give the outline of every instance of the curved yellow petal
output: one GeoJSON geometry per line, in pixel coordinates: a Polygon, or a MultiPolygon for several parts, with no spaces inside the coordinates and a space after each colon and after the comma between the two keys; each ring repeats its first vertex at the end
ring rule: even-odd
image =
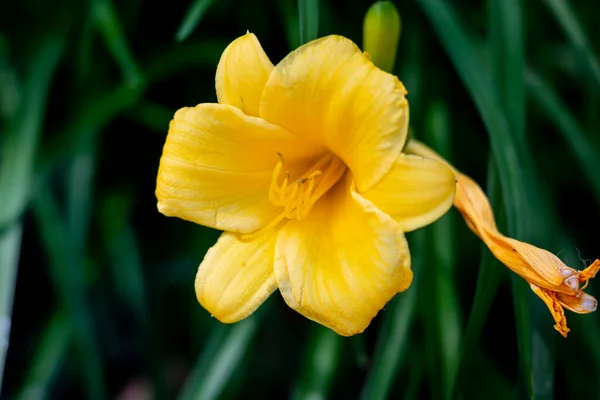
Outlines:
{"type": "Polygon", "coordinates": [[[392,166],[406,139],[409,112],[405,88],[396,77],[377,68],[352,41],[339,36],[329,36],[311,42],[292,52],[275,67],[268,80],[262,96],[259,113],[262,118],[283,127],[310,142],[328,148],[339,156],[348,166],[354,175],[358,189],[362,191],[367,190],[381,178],[392,166]]]}
{"type": "Polygon", "coordinates": [[[232,42],[223,52],[218,65],[215,79],[217,96],[219,103],[232,105],[244,111],[247,115],[258,116],[259,104],[262,92],[270,74],[273,69],[273,65],[263,50],[258,40],[254,34],[248,33],[232,42]]]}
{"type": "Polygon", "coordinates": [[[348,336],[362,332],[374,317],[395,294],[408,288],[412,280],[408,247],[403,234],[394,221],[357,193],[345,182],[341,182],[325,197],[318,202],[305,221],[290,220],[282,229],[277,240],[275,262],[275,272],[279,288],[286,302],[289,306],[308,318],[332,329],[341,335],[348,336]]]}
{"type": "Polygon", "coordinates": [[[229,233],[223,233],[215,245],[209,249],[203,261],[200,265],[196,276],[195,287],[197,298],[201,305],[220,321],[226,323],[236,322],[250,315],[264,302],[277,287],[273,269],[274,252],[277,235],[277,230],[272,230],[267,234],[259,236],[250,241],[242,241],[237,235],[229,233]]]}
{"type": "Polygon", "coordinates": [[[456,186],[454,172],[441,162],[412,155],[400,154],[390,171],[374,186],[366,192],[362,193],[364,197],[370,200],[381,210],[396,220],[403,231],[410,231],[426,225],[434,221],[443,215],[452,205],[456,186]]]}
{"type": "Polygon", "coordinates": [[[311,162],[310,151],[299,139],[283,129],[258,118],[245,115],[242,111],[232,106],[215,104],[201,104],[194,108],[184,108],[177,111],[170,125],[159,168],[156,191],[159,211],[168,216],[174,216],[200,224],[222,230],[247,233],[257,230],[271,222],[282,211],[270,202],[268,194],[272,172],[279,159],[278,153],[284,156],[288,170],[303,169],[311,162]],[[308,159],[303,158],[308,154],[308,159]]]}

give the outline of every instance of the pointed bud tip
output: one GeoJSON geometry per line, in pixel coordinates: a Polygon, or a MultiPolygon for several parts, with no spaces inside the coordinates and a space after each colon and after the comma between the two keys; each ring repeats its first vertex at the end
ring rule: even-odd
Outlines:
{"type": "Polygon", "coordinates": [[[401,31],[401,25],[400,16],[394,4],[389,1],[376,1],[368,10],[365,16],[363,26],[363,50],[371,55],[371,59],[376,66],[385,71],[391,72],[394,66],[399,39],[401,31]]]}

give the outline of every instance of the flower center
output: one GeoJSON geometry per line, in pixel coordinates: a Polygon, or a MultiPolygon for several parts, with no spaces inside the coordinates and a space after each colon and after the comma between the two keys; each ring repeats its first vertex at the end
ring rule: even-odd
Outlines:
{"type": "Polygon", "coordinates": [[[290,183],[290,173],[287,171],[283,174],[284,161],[283,157],[278,152],[279,160],[273,171],[269,194],[270,201],[276,206],[285,207],[280,219],[286,218],[302,220],[305,219],[309,212],[320,197],[321,198],[342,176],[346,169],[345,164],[336,156],[330,153],[322,157],[301,176],[294,181],[290,183]]]}
{"type": "Polygon", "coordinates": [[[284,160],[282,155],[278,152],[279,160],[273,171],[269,191],[269,200],[276,206],[284,208],[281,214],[266,226],[255,232],[242,235],[243,240],[249,240],[276,226],[285,219],[294,219],[301,220],[305,219],[316,202],[336,184],[346,171],[346,165],[341,159],[331,153],[326,154],[315,163],[301,176],[295,180],[291,180],[289,171],[284,171],[284,160]]]}

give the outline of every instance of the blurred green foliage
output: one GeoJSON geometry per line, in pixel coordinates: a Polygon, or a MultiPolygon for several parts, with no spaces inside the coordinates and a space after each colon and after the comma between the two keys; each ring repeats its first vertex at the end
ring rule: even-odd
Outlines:
{"type": "MultiPolygon", "coordinates": [[[[221,325],[196,303],[193,285],[196,268],[219,232],[158,214],[153,186],[170,117],[180,107],[215,101],[214,75],[219,56],[228,43],[248,30],[256,34],[274,63],[299,44],[335,32],[361,44],[362,22],[371,1],[346,2],[329,0],[206,1],[25,0],[0,3],[0,397],[10,399],[87,398],[181,398],[185,399],[272,398],[316,399],[333,398],[565,398],[596,399],[600,394],[600,315],[567,315],[572,332],[566,340],[553,331],[550,314],[517,277],[512,278],[478,241],[454,210],[433,225],[409,235],[415,280],[410,289],[389,303],[363,335],[344,339],[290,311],[277,293],[249,319],[233,325],[221,325]]],[[[600,223],[600,121],[599,16],[593,2],[581,0],[492,0],[480,1],[421,0],[396,2],[403,23],[395,71],[409,91],[412,131],[487,189],[503,231],[556,253],[570,266],[579,269],[600,253],[595,234],[600,223]]],[[[589,293],[599,295],[598,283],[592,282],[589,293]]]]}

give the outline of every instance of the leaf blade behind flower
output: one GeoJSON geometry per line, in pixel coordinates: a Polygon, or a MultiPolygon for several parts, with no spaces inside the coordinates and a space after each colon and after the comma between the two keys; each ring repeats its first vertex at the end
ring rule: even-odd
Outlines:
{"type": "Polygon", "coordinates": [[[304,44],[317,38],[318,37],[319,15],[319,0],[299,0],[298,3],[299,27],[299,32],[300,44],[304,44]]]}
{"type": "Polygon", "coordinates": [[[176,41],[181,42],[188,38],[201,21],[205,14],[213,3],[215,0],[195,0],[195,2],[191,4],[183,20],[180,25],[178,30],[176,34],[176,41]]]}

